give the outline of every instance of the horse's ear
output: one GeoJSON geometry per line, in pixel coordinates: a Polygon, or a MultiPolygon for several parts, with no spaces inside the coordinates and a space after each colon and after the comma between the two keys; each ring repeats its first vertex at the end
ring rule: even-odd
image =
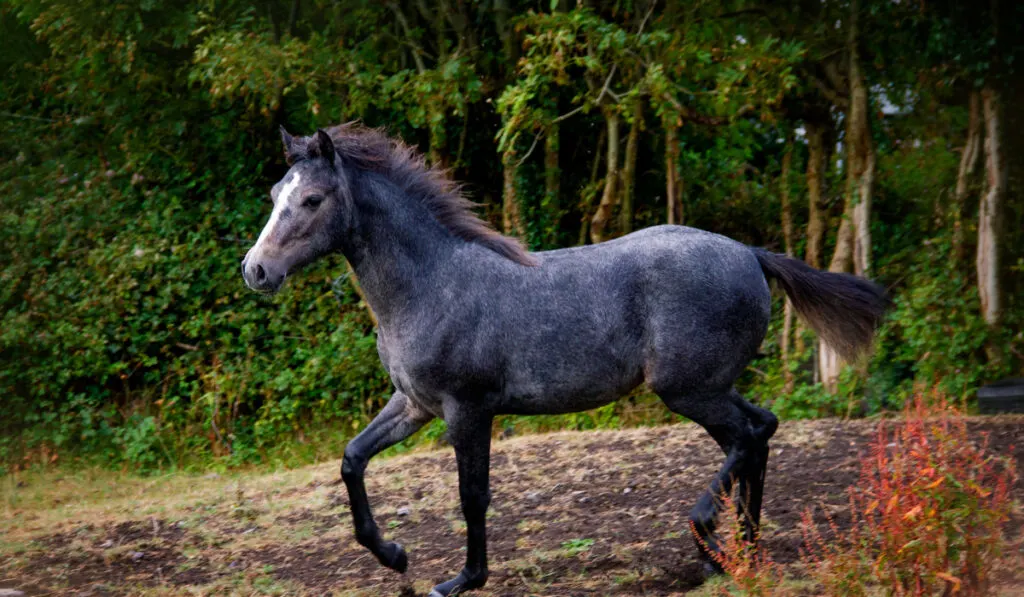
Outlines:
{"type": "Polygon", "coordinates": [[[317,153],[322,157],[326,159],[328,163],[333,165],[335,157],[335,148],[334,143],[330,136],[322,129],[318,129],[316,135],[317,153]]]}
{"type": "Polygon", "coordinates": [[[280,126],[280,130],[283,146],[284,146],[285,154],[288,154],[291,150],[292,145],[294,140],[293,136],[287,132],[283,125],[280,126]]]}

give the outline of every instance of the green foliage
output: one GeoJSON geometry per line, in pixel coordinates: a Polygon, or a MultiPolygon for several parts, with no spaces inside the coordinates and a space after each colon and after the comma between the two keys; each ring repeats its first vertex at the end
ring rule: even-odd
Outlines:
{"type": "MultiPolygon", "coordinates": [[[[538,249],[574,245],[600,191],[603,160],[599,139],[606,113],[618,112],[628,126],[637,101],[649,110],[639,143],[633,219],[636,227],[664,223],[665,125],[676,127],[686,223],[771,248],[780,248],[778,178],[786,131],[797,130],[819,61],[842,52],[844,3],[825,3],[816,14],[799,14],[747,2],[551,4],[510,2],[509,14],[473,2],[443,3],[433,12],[418,2],[301,2],[217,2],[15,0],[0,5],[2,89],[0,93],[0,306],[0,462],[22,465],[79,458],[139,469],[293,463],[337,456],[345,439],[362,427],[389,395],[389,383],[378,362],[372,321],[336,257],[308,269],[272,300],[249,294],[238,276],[238,262],[266,219],[266,190],[284,173],[276,127],[300,132],[359,117],[423,148],[433,163],[452,169],[492,222],[501,218],[502,163],[518,164],[516,178],[529,243],[538,249]],[[550,142],[557,149],[559,192],[548,192],[543,181],[552,173],[538,150],[550,142]]],[[[878,170],[874,232],[877,277],[893,290],[894,305],[870,364],[845,372],[835,395],[813,382],[814,338],[789,363],[797,385],[787,392],[775,320],[759,358],[741,380],[741,390],[791,417],[862,414],[899,407],[916,383],[938,385],[956,396],[968,396],[977,385],[1020,368],[1019,361],[990,362],[981,347],[996,334],[1010,356],[1024,344],[1021,308],[1010,276],[1005,332],[989,330],[979,318],[969,259],[954,263],[946,204],[955,182],[965,118],[963,107],[950,106],[953,85],[988,75],[987,24],[889,3],[867,3],[877,51],[870,71],[872,88],[904,100],[901,114],[877,120],[878,170]]],[[[515,430],[587,429],[674,421],[655,397],[642,392],[593,412],[498,422],[515,430]]],[[[798,134],[791,180],[797,230],[803,228],[804,143],[798,134]]],[[[827,168],[829,225],[838,225],[843,175],[840,159],[827,168]]],[[[1020,273],[1023,234],[1007,229],[1007,273],[1020,273]]],[[[429,442],[441,438],[445,425],[435,422],[420,435],[429,442]]],[[[1009,44],[1002,55],[1006,72],[1020,49],[1009,44]]]]}
{"type": "MultiPolygon", "coordinates": [[[[261,224],[265,208],[267,147],[277,147],[269,130],[254,142],[238,128],[252,121],[252,105],[240,101],[210,112],[211,96],[191,93],[182,75],[190,70],[193,20],[168,16],[145,5],[108,7],[96,13],[79,8],[26,3],[19,8],[50,53],[36,53],[37,62],[17,65],[29,73],[42,73],[9,90],[3,107],[35,102],[37,113],[57,116],[10,129],[1,166],[4,225],[0,245],[12,259],[4,261],[2,301],[5,306],[0,343],[3,351],[0,456],[31,456],[41,450],[81,454],[146,470],[204,460],[214,454],[234,463],[273,459],[285,439],[301,443],[306,426],[334,426],[347,435],[366,421],[388,393],[387,381],[375,357],[375,340],[368,315],[345,280],[336,282],[338,262],[320,264],[296,282],[297,292],[267,302],[246,292],[237,275],[237,262],[261,224]],[[34,96],[39,85],[63,90],[55,96],[34,96]],[[103,142],[100,130],[117,142],[103,142]]],[[[4,28],[19,29],[5,8],[4,28]]]]}

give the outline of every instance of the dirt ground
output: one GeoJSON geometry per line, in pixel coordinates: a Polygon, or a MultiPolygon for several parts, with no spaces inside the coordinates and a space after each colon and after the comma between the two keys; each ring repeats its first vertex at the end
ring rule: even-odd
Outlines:
{"type": "MultiPolygon", "coordinates": [[[[101,489],[58,479],[38,494],[53,503],[44,508],[9,501],[0,530],[0,587],[37,595],[311,594],[408,596],[425,594],[434,583],[450,578],[462,567],[465,531],[458,505],[454,457],[449,450],[438,450],[373,461],[366,479],[377,519],[385,534],[405,545],[411,566],[404,576],[382,568],[352,537],[344,487],[337,481],[339,462],[262,476],[206,476],[154,481],[131,487],[101,489]]],[[[492,511],[488,514],[492,578],[480,596],[678,595],[695,590],[706,593],[687,526],[687,512],[723,460],[715,444],[694,424],[680,424],[656,428],[527,436],[495,442],[492,461],[492,511]]],[[[875,423],[821,420],[783,423],[773,443],[764,504],[764,544],[775,561],[792,565],[802,543],[798,524],[802,511],[813,506],[828,508],[843,525],[847,487],[857,481],[858,457],[875,428],[875,423]]],[[[972,419],[970,430],[989,432],[991,447],[1024,463],[1024,417],[972,419]]],[[[999,581],[1006,594],[1024,594],[1024,574],[1009,567],[999,581]]],[[[33,492],[32,480],[21,480],[13,491],[33,492]]],[[[1020,508],[1012,533],[1020,534],[1020,508]]]]}

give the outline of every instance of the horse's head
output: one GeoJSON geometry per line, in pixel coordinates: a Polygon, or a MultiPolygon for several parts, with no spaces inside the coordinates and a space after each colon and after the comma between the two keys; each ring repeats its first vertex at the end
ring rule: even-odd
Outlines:
{"type": "Polygon", "coordinates": [[[272,187],[273,211],[261,234],[242,262],[243,277],[250,288],[263,292],[274,292],[280,288],[288,274],[336,249],[338,238],[348,226],[351,215],[351,198],[345,176],[330,136],[322,130],[309,137],[294,138],[282,128],[282,138],[291,168],[281,180],[272,187]]]}

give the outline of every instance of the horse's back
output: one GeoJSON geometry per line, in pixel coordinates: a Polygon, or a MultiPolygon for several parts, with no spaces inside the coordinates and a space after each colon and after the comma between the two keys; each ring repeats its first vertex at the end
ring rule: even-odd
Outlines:
{"type": "Polygon", "coordinates": [[[759,301],[763,303],[768,295],[767,283],[755,255],[746,245],[724,236],[695,228],[671,225],[662,225],[644,229],[616,239],[594,245],[536,253],[540,262],[538,276],[527,270],[523,272],[524,278],[540,278],[539,284],[552,283],[556,285],[578,276],[572,272],[587,272],[594,295],[620,284],[627,284],[644,293],[647,312],[654,313],[662,307],[672,305],[676,308],[684,304],[694,310],[709,314],[734,308],[735,299],[759,301]],[[604,284],[594,283],[599,276],[616,276],[615,280],[605,280],[604,284]]]}

